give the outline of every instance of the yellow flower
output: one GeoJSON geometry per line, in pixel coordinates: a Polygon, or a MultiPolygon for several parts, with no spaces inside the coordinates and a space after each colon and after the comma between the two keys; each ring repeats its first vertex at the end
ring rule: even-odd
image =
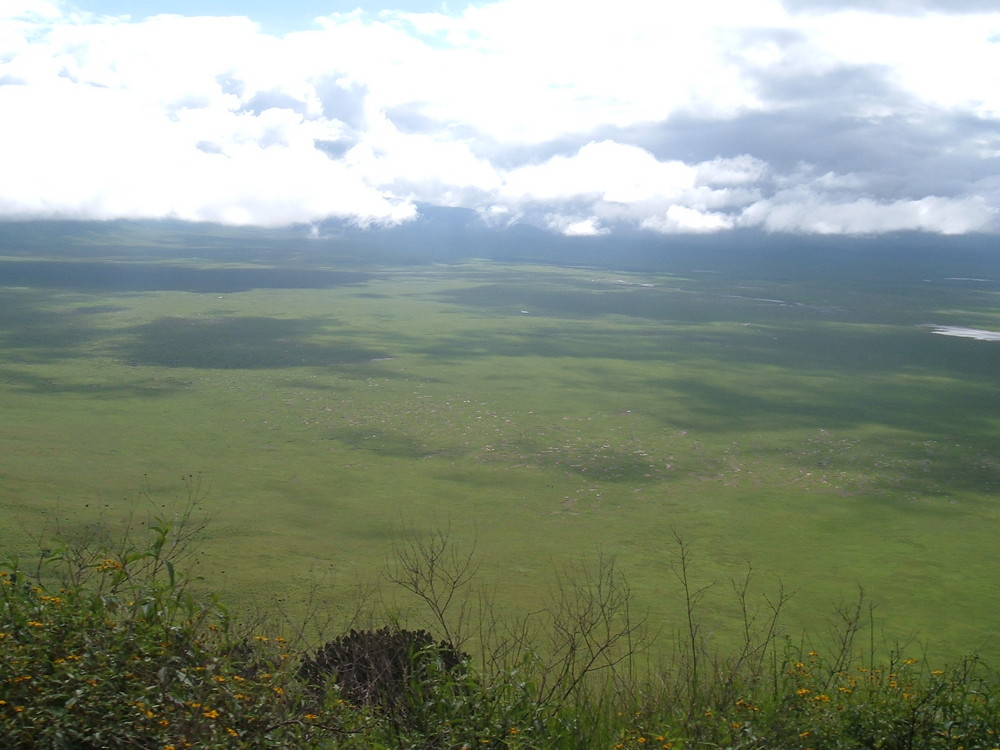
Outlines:
{"type": "Polygon", "coordinates": [[[213,709],[202,713],[207,718],[214,719],[219,716],[219,711],[213,709]]]}
{"type": "Polygon", "coordinates": [[[236,730],[230,727],[226,727],[226,731],[230,736],[237,737],[239,734],[236,730]]]}
{"type": "Polygon", "coordinates": [[[44,627],[44,623],[37,621],[29,621],[27,624],[32,627],[39,628],[44,627]]]}

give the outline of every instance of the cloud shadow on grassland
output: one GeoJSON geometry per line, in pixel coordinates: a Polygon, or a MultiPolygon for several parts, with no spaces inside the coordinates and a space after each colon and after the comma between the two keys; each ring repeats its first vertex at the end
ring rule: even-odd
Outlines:
{"type": "Polygon", "coordinates": [[[6,362],[37,363],[51,363],[78,356],[82,349],[105,334],[92,326],[88,316],[97,310],[83,308],[79,312],[84,314],[72,314],[61,308],[63,302],[53,299],[44,290],[2,289],[0,293],[0,343],[6,362]]]}
{"type": "Polygon", "coordinates": [[[1000,396],[990,382],[933,378],[925,380],[902,377],[868,377],[854,381],[823,378],[811,384],[808,377],[764,378],[757,372],[742,380],[737,369],[714,373],[703,378],[687,377],[645,381],[638,387],[650,389],[660,388],[680,396],[685,416],[703,430],[718,431],[765,428],[779,415],[783,425],[790,428],[842,429],[880,425],[934,438],[995,441],[994,416],[1000,408],[1000,396]]]}
{"type": "Polygon", "coordinates": [[[193,264],[142,262],[92,261],[0,260],[0,278],[6,286],[112,292],[183,291],[197,293],[232,293],[264,288],[293,289],[312,289],[361,284],[374,279],[375,274],[311,268],[209,267],[193,264]]]}
{"type": "MultiPolygon", "coordinates": [[[[474,309],[484,309],[496,314],[519,314],[522,309],[535,316],[557,316],[562,319],[591,319],[609,315],[624,316],[657,321],[741,321],[748,318],[747,304],[721,296],[658,288],[614,287],[608,282],[591,289],[570,288],[562,289],[545,286],[518,284],[488,284],[436,293],[436,297],[446,302],[474,309]]],[[[780,316],[783,310],[755,310],[753,315],[780,316]]]]}
{"type": "Polygon", "coordinates": [[[96,398],[116,398],[133,396],[142,397],[153,397],[162,396],[184,390],[188,384],[178,380],[160,378],[155,381],[86,383],[61,380],[48,374],[44,376],[6,368],[0,370],[0,379],[6,388],[40,395],[61,394],[73,394],[96,398]]]}
{"type": "Polygon", "coordinates": [[[364,363],[389,356],[385,353],[353,342],[343,335],[331,339],[327,331],[328,321],[321,319],[284,319],[264,317],[226,317],[196,318],[166,317],[127,330],[132,339],[116,348],[115,355],[132,364],[153,366],[219,369],[252,369],[302,367],[318,367],[364,363]]]}
{"type": "Polygon", "coordinates": [[[472,329],[424,340],[401,343],[412,351],[456,361],[473,357],[561,357],[631,361],[665,361],[681,367],[706,367],[713,370],[738,369],[743,366],[777,368],[794,376],[832,376],[852,378],[864,375],[911,374],[992,381],[1000,368],[1000,343],[938,336],[919,326],[877,326],[805,319],[793,324],[669,321],[660,326],[620,324],[614,321],[564,322],[540,318],[528,325],[525,318],[514,320],[500,318],[492,329],[472,329]]]}
{"type": "Polygon", "coordinates": [[[393,457],[400,458],[418,459],[444,455],[458,456],[461,452],[452,448],[447,450],[432,447],[427,443],[419,438],[396,429],[388,429],[371,426],[365,427],[350,427],[331,429],[325,434],[326,439],[334,440],[357,450],[366,450],[393,457]]]}

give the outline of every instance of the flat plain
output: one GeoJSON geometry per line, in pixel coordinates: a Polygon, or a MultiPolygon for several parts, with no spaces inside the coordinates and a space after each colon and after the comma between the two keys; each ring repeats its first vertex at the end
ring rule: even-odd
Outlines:
{"type": "Polygon", "coordinates": [[[737,615],[730,583],[752,566],[754,594],[774,598],[779,587],[792,594],[784,624],[793,639],[804,631],[821,640],[860,588],[876,606],[876,639],[945,661],[973,651],[1000,657],[1000,501],[1000,342],[938,335],[934,325],[1000,331],[1000,262],[923,252],[920,269],[889,273],[895,262],[789,263],[787,257],[733,262],[727,257],[665,256],[662,261],[475,258],[475,247],[460,257],[411,258],[345,242],[307,243],[240,235],[176,236],[147,228],[105,241],[61,236],[32,246],[7,238],[0,260],[0,361],[2,553],[31,555],[38,535],[79,533],[98,518],[116,519],[134,504],[180,507],[192,482],[209,524],[199,547],[198,570],[235,608],[261,602],[298,613],[318,590],[324,606],[348,609],[356,585],[374,584],[395,543],[442,528],[481,562],[479,579],[511,613],[538,609],[552,593],[556,571],[602,553],[614,555],[653,626],[669,634],[682,625],[675,535],[690,544],[695,584],[712,585],[701,605],[704,625],[724,643],[737,615]]]}

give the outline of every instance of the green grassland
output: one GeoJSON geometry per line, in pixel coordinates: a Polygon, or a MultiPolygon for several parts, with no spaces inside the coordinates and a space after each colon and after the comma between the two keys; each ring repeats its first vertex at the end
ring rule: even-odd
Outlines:
{"type": "Polygon", "coordinates": [[[460,259],[434,264],[365,259],[364,253],[262,254],[91,244],[73,254],[34,250],[0,259],[1,550],[11,555],[36,549],[31,534],[75,531],[101,517],[115,517],[140,493],[162,506],[182,502],[189,474],[211,523],[201,546],[200,568],[236,607],[256,600],[295,610],[314,583],[339,607],[356,583],[378,582],[378,571],[399,539],[446,526],[457,544],[476,547],[481,579],[511,611],[529,611],[550,593],[554,570],[601,551],[614,555],[655,627],[670,633],[681,625],[674,533],[691,544],[696,584],[714,584],[702,604],[705,624],[724,641],[736,609],[728,582],[752,564],[756,592],[792,591],[786,624],[793,636],[804,629],[823,637],[838,605],[855,598],[859,585],[878,606],[878,636],[945,661],[973,651],[1000,657],[1000,588],[996,587],[1000,529],[1000,343],[934,335],[926,323],[1000,329],[1000,283],[957,279],[946,263],[932,278],[877,278],[860,271],[810,275],[663,267],[620,272],[616,267],[460,259]]]}

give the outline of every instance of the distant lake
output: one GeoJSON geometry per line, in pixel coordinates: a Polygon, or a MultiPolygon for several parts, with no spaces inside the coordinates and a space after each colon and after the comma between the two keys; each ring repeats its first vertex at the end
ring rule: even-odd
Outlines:
{"type": "Polygon", "coordinates": [[[1000,332],[987,330],[953,326],[948,326],[932,325],[933,333],[944,335],[969,338],[986,341],[1000,341],[1000,332]]]}

